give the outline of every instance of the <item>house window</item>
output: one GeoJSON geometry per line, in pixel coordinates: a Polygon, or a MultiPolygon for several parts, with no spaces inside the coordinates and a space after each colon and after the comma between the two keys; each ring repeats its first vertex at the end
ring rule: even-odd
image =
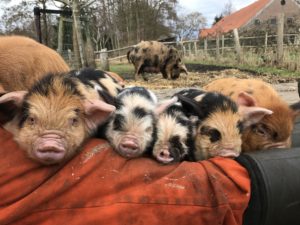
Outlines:
{"type": "Polygon", "coordinates": [[[276,21],[277,23],[276,18],[271,18],[270,20],[270,24],[275,25],[276,25],[276,21]]]}
{"type": "Polygon", "coordinates": [[[255,19],[254,24],[256,25],[260,25],[261,23],[262,22],[258,19],[255,19]]]}
{"type": "Polygon", "coordinates": [[[287,20],[287,24],[293,24],[294,22],[294,18],[290,17],[288,17],[287,20]]]}

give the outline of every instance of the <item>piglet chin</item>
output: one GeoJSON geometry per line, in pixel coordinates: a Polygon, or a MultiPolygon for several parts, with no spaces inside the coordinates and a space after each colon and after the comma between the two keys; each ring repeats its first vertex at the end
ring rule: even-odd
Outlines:
{"type": "Polygon", "coordinates": [[[233,150],[227,149],[223,149],[219,151],[216,155],[217,156],[229,158],[234,158],[239,156],[241,154],[233,150]]]}
{"type": "Polygon", "coordinates": [[[58,135],[45,135],[39,138],[38,138],[34,145],[33,151],[33,155],[36,159],[44,164],[55,164],[60,162],[65,158],[66,154],[66,150],[64,142],[62,138],[58,135]]]}

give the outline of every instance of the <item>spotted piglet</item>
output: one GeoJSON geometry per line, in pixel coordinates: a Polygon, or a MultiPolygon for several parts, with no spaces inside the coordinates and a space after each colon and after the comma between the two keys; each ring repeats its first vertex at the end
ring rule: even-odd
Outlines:
{"type": "Polygon", "coordinates": [[[195,129],[196,129],[194,138],[195,144],[195,160],[201,160],[216,156],[229,157],[237,157],[241,151],[242,138],[241,140],[243,129],[260,121],[264,115],[268,115],[272,113],[272,111],[259,107],[254,108],[250,110],[245,110],[241,112],[238,111],[238,105],[228,97],[216,92],[206,92],[195,89],[188,89],[179,92],[176,94],[184,109],[187,116],[195,121],[195,129]]]}
{"type": "Polygon", "coordinates": [[[157,123],[157,139],[154,145],[153,149],[152,154],[156,160],[162,163],[166,164],[174,162],[179,162],[185,160],[194,161],[194,141],[193,141],[195,129],[193,124],[190,118],[185,113],[181,103],[178,101],[171,105],[163,112],[159,115],[157,123]]]}
{"type": "Polygon", "coordinates": [[[51,74],[45,77],[38,82],[28,91],[20,91],[8,93],[0,97],[0,105],[1,115],[9,113],[11,117],[2,117],[1,121],[4,128],[11,132],[19,145],[25,150],[29,157],[40,163],[47,165],[61,163],[69,159],[77,153],[84,142],[87,138],[94,134],[98,126],[104,123],[115,109],[114,105],[108,103],[114,101],[114,96],[122,89],[115,81],[103,71],[87,70],[61,74],[51,74]]]}
{"type": "Polygon", "coordinates": [[[154,93],[142,87],[133,87],[129,88],[125,88],[116,98],[116,110],[106,127],[105,135],[112,145],[115,150],[121,155],[128,158],[138,157],[150,151],[151,148],[155,140],[156,132],[156,115],[163,111],[173,100],[165,102],[164,104],[158,105],[157,98],[154,93]]]}
{"type": "Polygon", "coordinates": [[[296,103],[290,106],[286,103],[270,85],[260,80],[252,79],[222,78],[214,81],[203,88],[209,91],[217,91],[228,96],[240,105],[239,111],[247,111],[254,110],[258,107],[262,107],[274,112],[271,114],[266,114],[259,122],[246,127],[242,135],[243,142],[242,149],[246,152],[251,151],[264,150],[274,148],[287,148],[291,146],[291,135],[295,118],[300,114],[300,104],[296,103]]]}

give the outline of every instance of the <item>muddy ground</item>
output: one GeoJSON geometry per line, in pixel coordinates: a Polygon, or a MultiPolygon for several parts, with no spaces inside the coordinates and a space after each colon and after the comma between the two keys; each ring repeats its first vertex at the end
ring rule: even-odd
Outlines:
{"type": "Polygon", "coordinates": [[[198,65],[192,64],[187,66],[189,71],[188,75],[183,74],[176,80],[168,80],[162,79],[161,74],[147,74],[148,81],[144,81],[141,76],[137,81],[130,79],[125,80],[127,85],[139,86],[143,86],[148,88],[153,91],[157,94],[159,98],[163,98],[171,96],[174,93],[185,88],[190,87],[195,87],[200,88],[204,86],[213,80],[220,78],[228,77],[232,76],[245,79],[250,78],[254,78],[261,79],[271,84],[288,103],[292,103],[297,102],[299,98],[296,79],[292,77],[283,77],[270,74],[258,74],[253,71],[245,70],[243,71],[236,69],[228,67],[219,67],[203,65],[198,65]]]}

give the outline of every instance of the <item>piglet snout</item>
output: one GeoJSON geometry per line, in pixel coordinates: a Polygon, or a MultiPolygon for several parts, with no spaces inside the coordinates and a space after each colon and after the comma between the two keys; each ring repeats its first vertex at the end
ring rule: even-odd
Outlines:
{"type": "Polygon", "coordinates": [[[156,157],[159,162],[166,163],[166,164],[171,162],[175,159],[171,156],[169,149],[167,148],[162,148],[159,153],[156,157]]]}
{"type": "Polygon", "coordinates": [[[64,159],[64,158],[66,154],[66,150],[65,146],[64,139],[62,139],[60,135],[54,134],[47,134],[38,138],[34,145],[34,154],[37,159],[47,164],[52,164],[57,163],[64,159]]]}
{"type": "Polygon", "coordinates": [[[159,151],[154,150],[154,156],[158,161],[162,163],[166,163],[166,164],[171,162],[175,159],[172,156],[168,147],[163,147],[158,150],[159,151]]]}
{"type": "Polygon", "coordinates": [[[141,152],[138,144],[138,140],[134,137],[124,137],[121,141],[117,148],[118,152],[122,155],[130,158],[139,156],[142,152],[141,152]]]}

